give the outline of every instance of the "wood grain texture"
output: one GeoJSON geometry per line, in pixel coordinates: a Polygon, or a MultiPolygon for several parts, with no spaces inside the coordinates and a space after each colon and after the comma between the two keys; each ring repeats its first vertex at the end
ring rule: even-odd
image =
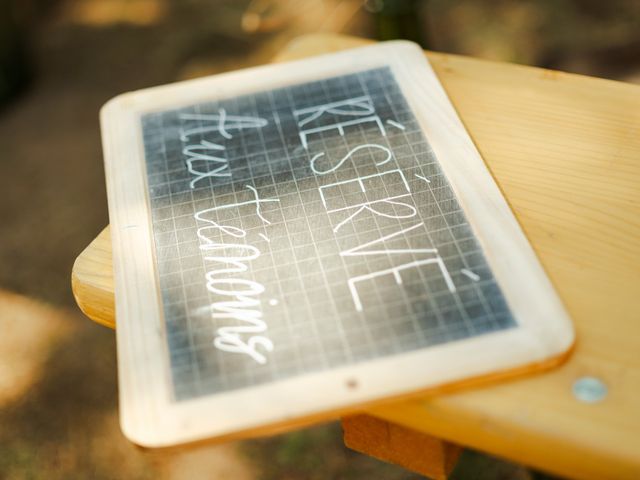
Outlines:
{"type": "Polygon", "coordinates": [[[431,436],[422,432],[398,425],[370,415],[363,414],[344,417],[341,422],[344,434],[344,442],[347,447],[387,462],[393,463],[435,480],[446,480],[453,469],[462,451],[461,447],[431,436]]]}
{"type": "Polygon", "coordinates": [[[82,312],[94,321],[111,328],[115,328],[115,307],[114,284],[112,264],[112,252],[110,230],[107,226],[78,257],[74,263],[71,276],[72,290],[76,301],[82,312]]]}
{"type": "MultiPolygon", "coordinates": [[[[386,420],[563,475],[580,478],[637,478],[640,473],[640,355],[640,134],[640,88],[636,86],[528,67],[496,63],[455,56],[430,53],[426,54],[574,320],[579,340],[574,355],[564,366],[550,373],[503,384],[380,407],[368,412],[386,420]],[[578,377],[593,375],[605,381],[610,391],[601,403],[587,404],[577,401],[570,390],[578,377]]],[[[84,312],[99,322],[113,325],[113,284],[109,263],[110,242],[104,233],[85,250],[74,266],[73,280],[75,296],[84,312]]],[[[291,59],[361,45],[362,40],[336,36],[310,36],[294,41],[280,59],[291,59]]]]}

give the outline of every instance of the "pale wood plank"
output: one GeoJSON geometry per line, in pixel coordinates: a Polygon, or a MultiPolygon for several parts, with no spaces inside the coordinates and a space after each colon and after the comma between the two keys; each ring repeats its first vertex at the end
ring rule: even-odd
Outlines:
{"type": "Polygon", "coordinates": [[[115,328],[115,302],[110,229],[108,225],[77,258],[74,264],[71,277],[72,287],[75,299],[82,312],[94,321],[111,328],[115,328]]]}

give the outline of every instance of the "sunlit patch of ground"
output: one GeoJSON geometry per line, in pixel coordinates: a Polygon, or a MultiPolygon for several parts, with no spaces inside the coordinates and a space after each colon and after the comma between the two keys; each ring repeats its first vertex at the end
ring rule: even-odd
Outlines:
{"type": "Polygon", "coordinates": [[[0,342],[0,357],[2,361],[2,382],[0,386],[0,478],[11,479],[115,478],[111,473],[116,470],[125,474],[122,478],[149,478],[148,461],[123,439],[116,422],[116,392],[114,346],[112,334],[92,325],[73,310],[53,307],[2,291],[0,295],[0,326],[3,331],[0,342]]]}
{"type": "Polygon", "coordinates": [[[37,380],[46,358],[49,346],[69,331],[69,326],[60,312],[34,300],[8,292],[0,289],[0,408],[24,395],[32,385],[37,380]]]}
{"type": "Polygon", "coordinates": [[[74,310],[53,307],[0,289],[0,460],[0,476],[3,480],[24,479],[60,480],[68,478],[190,480],[210,479],[251,480],[255,478],[253,465],[240,451],[237,444],[216,445],[158,453],[142,451],[129,442],[120,431],[117,403],[114,333],[106,328],[95,325],[74,310]]]}
{"type": "Polygon", "coordinates": [[[238,443],[232,443],[191,449],[171,458],[164,468],[167,480],[180,480],[184,479],[195,480],[223,479],[236,480],[250,480],[259,478],[254,467],[244,455],[238,449],[238,443]]]}
{"type": "Polygon", "coordinates": [[[167,6],[165,0],[76,0],[68,2],[63,10],[62,18],[71,23],[93,26],[107,26],[115,24],[127,24],[139,26],[146,26],[154,24],[165,18],[167,11],[167,6]]]}

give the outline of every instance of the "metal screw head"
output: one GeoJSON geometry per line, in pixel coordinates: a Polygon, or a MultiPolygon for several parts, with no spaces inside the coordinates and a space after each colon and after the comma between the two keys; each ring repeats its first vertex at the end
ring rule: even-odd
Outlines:
{"type": "Polygon", "coordinates": [[[608,392],[607,386],[598,378],[589,376],[585,376],[575,381],[572,387],[573,395],[579,400],[586,403],[596,403],[602,401],[606,396],[608,392]]]}

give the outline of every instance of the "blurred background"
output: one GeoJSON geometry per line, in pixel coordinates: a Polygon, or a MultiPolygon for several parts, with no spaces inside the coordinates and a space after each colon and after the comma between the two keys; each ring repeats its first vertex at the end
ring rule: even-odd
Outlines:
{"type": "MultiPolygon", "coordinates": [[[[640,0],[368,0],[0,0],[0,330],[0,479],[335,479],[415,479],[411,473],[344,449],[339,425],[331,424],[265,439],[246,441],[169,454],[142,453],[125,440],[118,427],[115,344],[114,333],[87,320],[75,307],[69,284],[73,260],[108,222],[97,110],[108,99],[125,91],[265,63],[293,38],[306,33],[335,32],[379,39],[408,38],[428,49],[538,66],[640,83],[640,0]]],[[[454,474],[454,479],[533,478],[542,476],[519,466],[467,451],[454,474]]]]}

